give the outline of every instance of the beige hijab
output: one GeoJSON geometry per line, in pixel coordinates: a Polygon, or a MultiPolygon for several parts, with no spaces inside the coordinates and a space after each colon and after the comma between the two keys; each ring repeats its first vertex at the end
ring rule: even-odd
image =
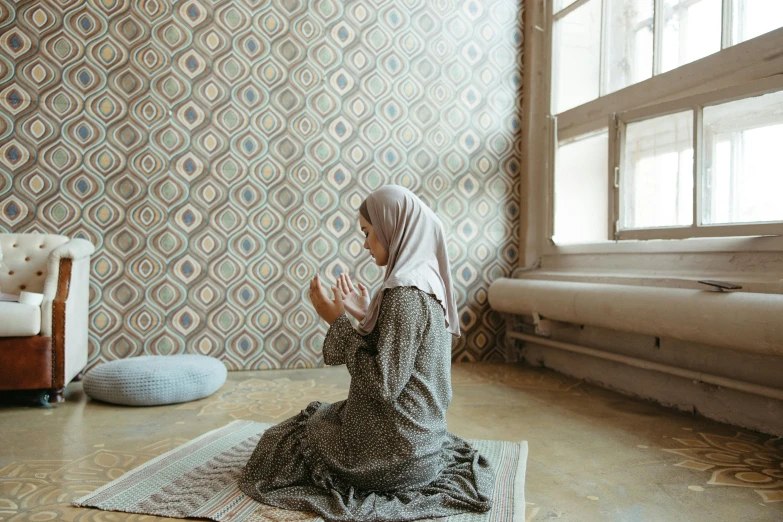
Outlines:
{"type": "Polygon", "coordinates": [[[446,328],[453,335],[460,337],[458,314],[451,277],[451,271],[442,223],[432,210],[413,193],[402,186],[388,185],[374,191],[365,199],[367,213],[376,235],[388,253],[388,261],[382,286],[372,298],[365,317],[359,324],[357,330],[364,335],[369,334],[376,325],[384,290],[400,286],[415,286],[424,292],[435,296],[444,310],[446,328]]]}

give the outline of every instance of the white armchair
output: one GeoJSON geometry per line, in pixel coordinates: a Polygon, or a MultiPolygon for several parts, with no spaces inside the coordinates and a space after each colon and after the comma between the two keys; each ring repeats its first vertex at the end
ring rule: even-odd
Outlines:
{"type": "Polygon", "coordinates": [[[43,303],[39,306],[10,302],[0,302],[0,390],[39,390],[41,402],[61,402],[63,388],[79,374],[87,364],[88,348],[88,324],[90,257],[95,249],[89,241],[58,235],[32,234],[0,234],[0,293],[17,294],[23,291],[43,293],[43,303]]]}

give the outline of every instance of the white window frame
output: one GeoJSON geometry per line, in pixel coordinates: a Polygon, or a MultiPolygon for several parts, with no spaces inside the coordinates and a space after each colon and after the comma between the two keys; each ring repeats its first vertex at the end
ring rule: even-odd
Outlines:
{"type": "Polygon", "coordinates": [[[613,184],[613,202],[610,206],[610,213],[614,218],[614,238],[619,240],[680,239],[703,237],[783,235],[783,222],[723,224],[715,225],[703,223],[702,178],[702,168],[704,156],[703,121],[703,107],[726,103],[783,90],[783,73],[765,79],[736,86],[717,90],[621,113],[614,119],[615,132],[610,132],[610,139],[615,141],[614,146],[610,146],[610,170],[619,182],[613,184]],[[626,126],[631,123],[689,110],[693,112],[693,148],[694,152],[693,171],[693,225],[649,228],[620,229],[619,225],[623,220],[621,200],[623,154],[626,126]]]}
{"type": "MultiPolygon", "coordinates": [[[[605,70],[606,42],[606,17],[601,18],[601,51],[598,98],[579,106],[548,117],[548,126],[551,130],[542,141],[547,145],[539,149],[546,153],[543,189],[545,209],[542,254],[564,253],[568,250],[583,251],[607,251],[595,244],[580,246],[570,245],[565,247],[554,245],[554,163],[558,144],[575,140],[610,126],[608,186],[610,193],[609,222],[607,228],[607,241],[660,239],[713,238],[718,244],[732,237],[752,237],[770,234],[783,234],[783,225],[779,223],[712,225],[701,225],[701,206],[694,197],[694,213],[700,218],[690,227],[674,227],[617,231],[619,212],[618,188],[620,151],[619,132],[621,123],[666,114],[666,104],[670,103],[685,110],[748,96],[760,85],[749,87],[743,84],[783,72],[783,28],[731,46],[731,0],[723,0],[722,38],[721,51],[660,74],[660,52],[663,28],[661,22],[663,0],[655,0],[653,74],[651,78],[606,95],[608,75],[605,70]],[[715,94],[723,97],[713,102],[715,94]]],[[[554,22],[586,4],[589,0],[579,0],[557,13],[552,12],[553,2],[544,0],[543,27],[535,27],[544,34],[543,66],[548,73],[543,86],[548,90],[541,102],[551,106],[555,58],[553,54],[554,22]]],[[[694,172],[701,171],[702,157],[694,148],[694,172]]],[[[694,184],[694,193],[701,199],[701,175],[694,184]]],[[[701,118],[694,113],[694,127],[701,127],[701,118]]],[[[695,136],[695,145],[700,152],[702,136],[695,136]]],[[[603,2],[601,10],[605,12],[607,0],[591,0],[603,2]]],[[[702,239],[697,250],[705,248],[702,239]]]]}
{"type": "MultiPolygon", "coordinates": [[[[591,0],[577,0],[567,7],[555,12],[551,12],[554,8],[554,0],[545,3],[545,7],[549,12],[545,13],[548,22],[549,46],[550,76],[550,88],[555,85],[553,74],[556,69],[556,57],[552,56],[555,22],[591,1],[591,0]]],[[[607,29],[606,22],[608,15],[608,7],[610,0],[592,0],[601,2],[601,12],[599,86],[599,99],[607,95],[609,77],[606,62],[608,47],[607,29]]],[[[662,67],[661,62],[663,39],[663,12],[664,0],[653,0],[653,40],[652,77],[660,76],[662,67]]],[[[745,0],[722,0],[721,51],[733,45],[732,38],[733,15],[732,2],[745,0]]],[[[645,26],[641,23],[636,32],[645,26]]],[[[690,65],[685,64],[674,70],[690,65]]],[[[591,105],[591,101],[583,105],[591,105]]],[[[574,110],[570,109],[564,113],[574,110]]]]}

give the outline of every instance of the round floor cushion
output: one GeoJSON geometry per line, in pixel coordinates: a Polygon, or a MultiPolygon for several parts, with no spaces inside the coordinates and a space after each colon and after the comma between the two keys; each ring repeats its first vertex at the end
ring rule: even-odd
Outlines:
{"type": "Polygon", "coordinates": [[[216,358],[199,355],[185,354],[166,356],[144,356],[118,360],[98,365],[87,373],[83,380],[83,387],[86,394],[92,398],[109,403],[138,406],[160,405],[185,402],[207,397],[219,389],[226,382],[227,370],[224,364],[216,358]]]}

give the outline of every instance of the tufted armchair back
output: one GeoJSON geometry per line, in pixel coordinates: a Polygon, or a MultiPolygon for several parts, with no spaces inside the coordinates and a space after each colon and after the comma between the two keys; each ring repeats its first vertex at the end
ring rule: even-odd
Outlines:
{"type": "Polygon", "coordinates": [[[0,234],[0,291],[5,293],[18,294],[23,291],[43,293],[46,280],[49,270],[49,255],[55,248],[68,242],[69,238],[61,235],[43,234],[5,234],[0,234]]]}

